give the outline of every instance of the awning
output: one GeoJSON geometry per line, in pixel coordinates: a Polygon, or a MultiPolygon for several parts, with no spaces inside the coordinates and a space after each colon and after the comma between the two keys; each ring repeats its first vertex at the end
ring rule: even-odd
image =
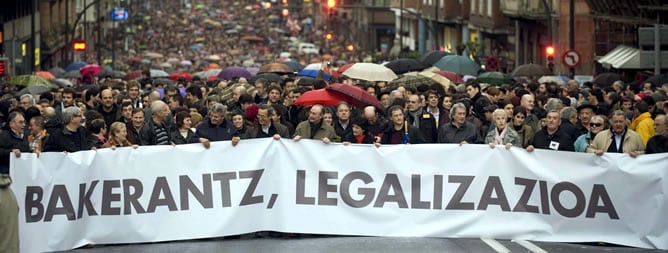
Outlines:
{"type": "Polygon", "coordinates": [[[640,50],[636,48],[620,45],[606,54],[606,55],[599,59],[598,62],[602,64],[604,68],[629,69],[641,69],[640,64],[640,50]]]}

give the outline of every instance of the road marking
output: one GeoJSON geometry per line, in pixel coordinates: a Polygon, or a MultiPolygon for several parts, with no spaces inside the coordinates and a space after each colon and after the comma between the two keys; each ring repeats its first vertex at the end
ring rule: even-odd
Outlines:
{"type": "Polygon", "coordinates": [[[500,253],[510,253],[511,251],[507,248],[497,241],[493,239],[487,238],[480,238],[480,239],[497,252],[500,253]]]}
{"type": "Polygon", "coordinates": [[[548,253],[547,251],[528,241],[524,240],[511,240],[514,242],[524,247],[533,253],[548,253]]]}

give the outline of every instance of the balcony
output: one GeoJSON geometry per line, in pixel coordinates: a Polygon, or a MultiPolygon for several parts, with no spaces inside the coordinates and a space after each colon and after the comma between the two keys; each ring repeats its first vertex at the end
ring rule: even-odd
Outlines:
{"type": "MultiPolygon", "coordinates": [[[[500,2],[501,11],[506,15],[512,17],[519,17],[531,19],[545,19],[545,9],[543,4],[543,0],[504,0],[500,2]]],[[[558,16],[559,0],[547,0],[552,3],[551,16],[558,16]]]]}

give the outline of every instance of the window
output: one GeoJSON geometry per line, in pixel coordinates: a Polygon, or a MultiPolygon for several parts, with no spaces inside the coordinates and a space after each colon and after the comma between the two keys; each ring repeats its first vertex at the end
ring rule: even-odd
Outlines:
{"type": "Polygon", "coordinates": [[[445,0],[438,0],[439,2],[439,8],[443,9],[445,4],[444,1],[445,0]]]}
{"type": "Polygon", "coordinates": [[[487,3],[487,15],[488,17],[492,17],[493,13],[492,14],[493,4],[493,0],[488,0],[487,3]]]}
{"type": "Polygon", "coordinates": [[[484,12],[483,11],[484,0],[478,0],[478,13],[479,15],[483,15],[484,12]]]}

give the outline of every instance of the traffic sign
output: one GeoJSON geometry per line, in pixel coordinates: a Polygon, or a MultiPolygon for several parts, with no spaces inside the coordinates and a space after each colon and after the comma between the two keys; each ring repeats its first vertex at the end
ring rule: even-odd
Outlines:
{"type": "Polygon", "coordinates": [[[116,9],[111,12],[111,17],[113,21],[122,21],[127,20],[128,16],[128,12],[126,10],[120,9],[116,9]]]}
{"type": "Polygon", "coordinates": [[[578,51],[572,49],[567,51],[562,55],[562,61],[567,67],[572,68],[573,68],[579,65],[581,61],[581,57],[578,51]]]}

